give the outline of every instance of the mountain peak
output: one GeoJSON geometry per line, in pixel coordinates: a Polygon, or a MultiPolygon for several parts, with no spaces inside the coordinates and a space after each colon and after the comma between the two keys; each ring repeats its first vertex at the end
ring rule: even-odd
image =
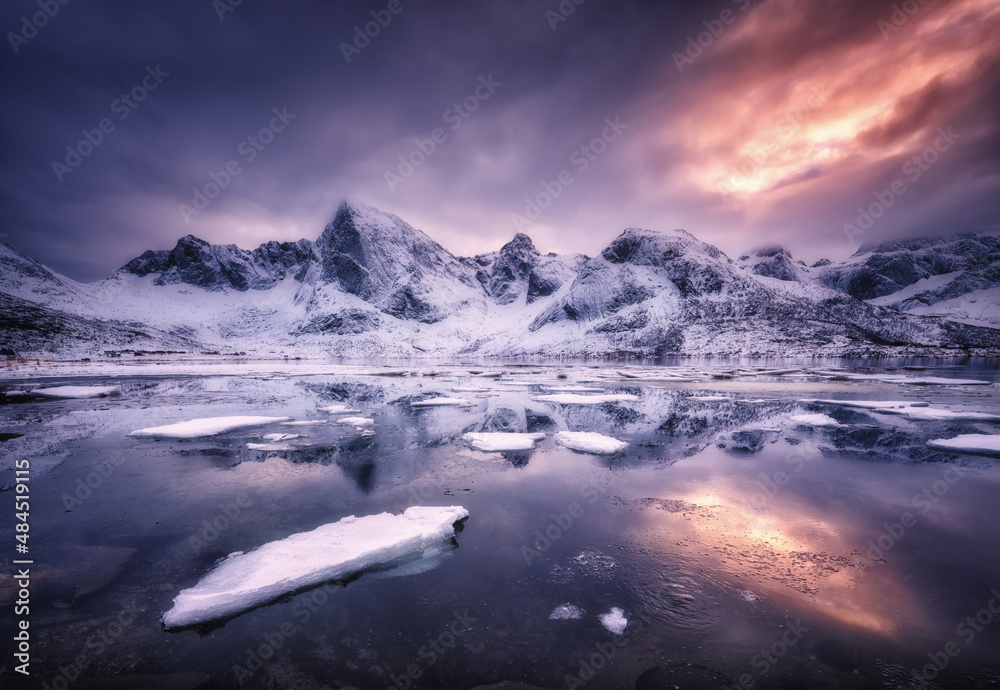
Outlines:
{"type": "Polygon", "coordinates": [[[465,302],[482,294],[464,265],[432,239],[397,216],[363,204],[344,200],[339,206],[333,221],[327,226],[316,242],[316,249],[322,265],[322,279],[374,305],[390,315],[430,323],[439,320],[454,307],[453,302],[465,302]]]}
{"type": "Polygon", "coordinates": [[[188,234],[179,239],[176,244],[178,246],[210,246],[210,243],[191,234],[188,234]]]}
{"type": "Polygon", "coordinates": [[[425,235],[394,215],[360,203],[344,200],[338,207],[333,221],[327,225],[316,244],[322,260],[324,280],[338,283],[344,291],[366,299],[382,288],[392,284],[401,271],[409,271],[413,263],[412,249],[419,245],[426,250],[428,244],[439,250],[444,251],[425,235]]]}
{"type": "Polygon", "coordinates": [[[683,255],[699,254],[715,260],[724,259],[725,255],[715,247],[699,240],[684,230],[661,231],[638,228],[628,228],[610,243],[601,254],[602,258],[613,264],[628,263],[639,265],[661,265],[665,262],[674,261],[683,255]]]}
{"type": "Polygon", "coordinates": [[[777,279],[790,282],[802,282],[802,273],[789,251],[778,245],[771,245],[754,250],[749,254],[739,257],[739,265],[753,274],[777,279]]]}
{"type": "Polygon", "coordinates": [[[514,238],[502,247],[500,251],[511,251],[515,250],[536,252],[537,250],[529,236],[523,233],[516,233],[514,238]]]}

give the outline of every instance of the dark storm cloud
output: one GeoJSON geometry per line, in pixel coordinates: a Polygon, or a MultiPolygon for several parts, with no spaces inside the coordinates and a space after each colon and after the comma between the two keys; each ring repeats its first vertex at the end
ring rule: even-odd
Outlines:
{"type": "MultiPolygon", "coordinates": [[[[15,53],[8,40],[1,48],[5,106],[0,121],[3,232],[10,244],[77,279],[99,279],[145,249],[170,247],[184,233],[251,248],[266,239],[316,238],[342,197],[357,199],[399,214],[458,254],[486,251],[508,241],[527,202],[569,169],[574,180],[526,230],[543,250],[596,252],[625,226],[684,227],[728,250],[759,237],[806,246],[820,225],[834,236],[850,210],[894,173],[906,151],[892,149],[948,122],[962,127],[963,141],[923,181],[943,184],[932,205],[967,230],[998,221],[983,201],[996,174],[996,131],[987,115],[996,107],[997,51],[984,36],[983,2],[928,3],[886,41],[876,24],[893,10],[879,3],[781,0],[697,3],[530,0],[432,4],[421,0],[400,0],[401,11],[347,62],[342,44],[353,42],[356,28],[385,15],[389,2],[243,2],[220,17],[212,0],[153,5],[72,0],[15,53]],[[740,164],[746,150],[803,102],[813,81],[829,89],[828,97],[760,168],[760,186],[736,199],[719,195],[713,179],[740,164]],[[850,154],[835,160],[811,160],[806,150],[840,120],[855,128],[850,154]],[[115,128],[60,181],[52,166],[106,117],[115,128]],[[681,73],[674,57],[725,11],[736,19],[681,73]],[[914,86],[900,90],[885,118],[849,120],[892,82],[891,69],[914,86]],[[391,185],[387,177],[438,128],[446,137],[403,181],[391,185]],[[572,162],[616,118],[627,127],[583,170],[572,162]],[[181,213],[232,162],[240,170],[198,215],[181,213]],[[115,101],[141,84],[151,71],[166,75],[135,109],[115,101]],[[892,64],[873,69],[879,57],[899,58],[918,36],[925,52],[905,53],[921,63],[901,71],[892,64]],[[274,108],[289,113],[253,154],[248,140],[275,123],[274,108]],[[926,57],[926,51],[968,61],[949,71],[926,57]],[[944,16],[953,30],[920,32],[944,16]],[[922,84],[919,70],[940,71],[940,79],[922,84]],[[495,84],[484,100],[481,83],[495,84]],[[954,178],[968,181],[950,193],[954,178]]],[[[39,4],[20,0],[0,9],[0,29],[17,33],[39,4]]],[[[878,228],[886,233],[918,231],[901,212],[878,228]]]]}

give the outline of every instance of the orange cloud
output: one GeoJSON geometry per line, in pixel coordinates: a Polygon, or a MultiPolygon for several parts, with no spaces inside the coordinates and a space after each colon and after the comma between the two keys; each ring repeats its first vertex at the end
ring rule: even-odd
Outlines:
{"type": "Polygon", "coordinates": [[[1000,4],[993,0],[959,0],[949,3],[901,3],[914,13],[894,12],[893,6],[870,9],[865,16],[833,15],[825,20],[832,26],[824,30],[821,10],[833,11],[829,3],[772,0],[751,10],[705,52],[704,63],[692,65],[674,101],[681,104],[668,127],[660,128],[659,147],[682,155],[684,164],[669,171],[672,179],[659,182],[698,193],[723,196],[729,202],[752,211],[797,194],[800,184],[857,175],[891,158],[924,149],[937,131],[975,95],[978,77],[996,60],[1000,41],[1000,4]]]}

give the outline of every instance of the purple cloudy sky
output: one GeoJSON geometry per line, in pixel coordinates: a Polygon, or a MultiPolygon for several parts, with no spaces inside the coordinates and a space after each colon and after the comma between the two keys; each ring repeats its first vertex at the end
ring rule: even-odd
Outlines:
{"type": "Polygon", "coordinates": [[[847,256],[861,244],[913,235],[1000,230],[1000,5],[994,0],[875,2],[868,0],[727,0],[716,2],[489,0],[472,3],[433,3],[422,0],[351,2],[192,0],[152,4],[101,1],[11,0],[0,11],[4,105],[0,137],[3,241],[78,280],[99,280],[145,249],[169,248],[184,234],[249,248],[269,239],[316,238],[344,197],[395,212],[458,255],[495,250],[520,228],[544,251],[596,253],[625,227],[682,228],[734,255],[757,246],[780,243],[806,261],[847,256]],[[381,18],[357,44],[354,30],[381,18]],[[201,210],[196,188],[215,197],[201,210]],[[877,217],[858,225],[859,206],[877,217]],[[537,214],[525,199],[548,206],[537,214]]]}

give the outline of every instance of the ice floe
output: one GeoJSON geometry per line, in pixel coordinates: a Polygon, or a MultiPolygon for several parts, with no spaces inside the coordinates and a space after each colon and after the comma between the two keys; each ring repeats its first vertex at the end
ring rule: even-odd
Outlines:
{"type": "Polygon", "coordinates": [[[263,436],[263,440],[271,442],[277,442],[300,438],[303,437],[299,434],[279,433],[270,433],[263,436]]]}
{"type": "Polygon", "coordinates": [[[777,369],[775,370],[755,371],[750,373],[751,375],[762,376],[783,376],[797,374],[805,374],[801,369],[777,369]]]}
{"type": "Polygon", "coordinates": [[[569,603],[565,603],[555,607],[548,617],[549,620],[581,620],[585,611],[578,607],[569,603]]]}
{"type": "Polygon", "coordinates": [[[473,405],[467,400],[461,398],[441,397],[436,397],[420,401],[412,402],[410,403],[411,407],[424,407],[447,406],[469,406],[473,405]]]}
{"type": "Polygon", "coordinates": [[[732,398],[727,396],[687,396],[686,399],[690,401],[699,402],[727,402],[732,401],[732,398]]]}
{"type": "Polygon", "coordinates": [[[142,429],[131,432],[128,436],[173,439],[190,439],[217,435],[237,429],[264,425],[289,420],[288,417],[246,416],[225,416],[221,417],[202,418],[161,426],[142,429]]]}
{"type": "Polygon", "coordinates": [[[791,415],[790,420],[798,424],[812,427],[834,429],[843,426],[834,419],[826,415],[816,413],[814,414],[791,415]]]}
{"type": "Polygon", "coordinates": [[[345,417],[336,420],[338,424],[353,426],[361,428],[374,428],[374,419],[362,417],[345,417]]]}
{"type": "Polygon", "coordinates": [[[469,516],[468,510],[459,506],[440,507],[412,506],[400,515],[385,513],[360,517],[352,516],[266,544],[250,552],[235,552],[220,562],[193,587],[181,591],[173,601],[173,607],[162,615],[162,621],[166,628],[184,627],[231,616],[301,589],[347,576],[416,553],[453,536],[455,523],[469,516]]]}
{"type": "Polygon", "coordinates": [[[877,381],[889,383],[897,383],[909,385],[990,385],[989,381],[940,377],[910,377],[898,374],[864,374],[852,372],[832,371],[816,371],[817,375],[836,380],[877,381]]]}
{"type": "Polygon", "coordinates": [[[927,407],[930,403],[919,401],[885,401],[863,400],[845,400],[823,399],[803,399],[799,402],[811,404],[821,404],[870,409],[879,409],[917,407],[927,407]]]}
{"type": "Polygon", "coordinates": [[[568,386],[549,387],[545,388],[551,393],[604,393],[605,389],[597,387],[591,387],[575,385],[566,385],[568,386]]]}
{"type": "Polygon", "coordinates": [[[31,395],[50,398],[93,398],[104,397],[119,394],[119,389],[114,386],[58,386],[54,387],[41,388],[30,391],[31,395]]]}
{"type": "Polygon", "coordinates": [[[596,454],[615,454],[625,449],[630,444],[595,432],[570,432],[566,431],[557,433],[555,437],[557,443],[573,450],[596,454]]]}
{"type": "Polygon", "coordinates": [[[908,419],[916,421],[968,421],[991,422],[1000,422],[1000,416],[984,413],[956,411],[927,407],[914,407],[910,408],[877,408],[873,411],[889,414],[900,415],[908,419]]]}
{"type": "Polygon", "coordinates": [[[928,447],[939,450],[976,454],[1000,456],[1000,435],[984,434],[967,434],[957,436],[951,439],[935,439],[927,442],[928,447]]]}
{"type": "Polygon", "coordinates": [[[594,405],[613,402],[634,401],[641,400],[637,396],[629,394],[619,394],[587,395],[575,393],[559,393],[561,394],[542,395],[534,397],[533,400],[541,402],[550,402],[562,404],[594,405]]]}
{"type": "Polygon", "coordinates": [[[909,385],[990,385],[989,381],[940,377],[922,377],[903,380],[903,382],[909,385]]]}
{"type": "Polygon", "coordinates": [[[467,433],[462,437],[470,446],[476,450],[487,452],[520,451],[533,449],[536,442],[546,437],[544,433],[508,433],[497,432],[493,433],[467,433]]]}
{"type": "Polygon", "coordinates": [[[359,413],[360,410],[341,404],[335,404],[333,405],[319,408],[319,411],[330,414],[350,414],[359,413]]]}
{"type": "Polygon", "coordinates": [[[251,442],[246,444],[247,449],[250,450],[265,452],[287,452],[296,450],[304,446],[298,446],[288,443],[255,443],[251,442]]]}
{"type": "Polygon", "coordinates": [[[620,635],[624,633],[627,627],[628,622],[624,615],[623,609],[614,606],[609,612],[599,615],[598,618],[602,625],[609,631],[616,635],[620,635]]]}

